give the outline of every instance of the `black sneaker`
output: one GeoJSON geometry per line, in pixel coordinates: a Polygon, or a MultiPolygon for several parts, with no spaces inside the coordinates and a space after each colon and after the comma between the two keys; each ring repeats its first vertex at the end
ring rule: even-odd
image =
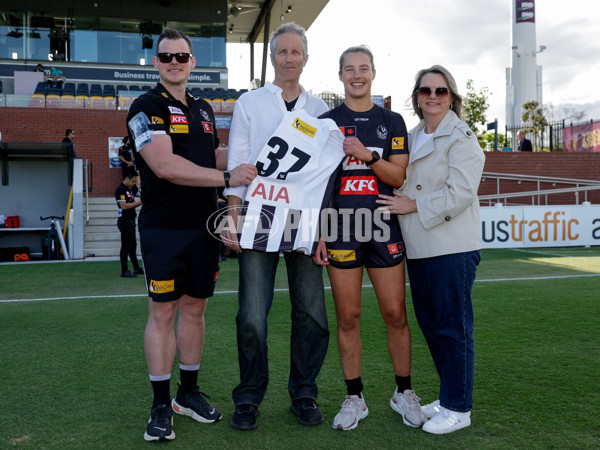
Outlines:
{"type": "Polygon", "coordinates": [[[138,268],[134,270],[133,273],[137,275],[142,275],[144,274],[144,270],[142,268],[138,268]]]}
{"type": "Polygon", "coordinates": [[[167,404],[161,404],[151,408],[151,415],[144,437],[145,441],[166,441],[175,439],[175,434],[172,428],[173,422],[172,411],[167,404]]]}
{"type": "Polygon", "coordinates": [[[236,429],[241,430],[253,430],[257,428],[257,418],[259,414],[259,410],[258,406],[250,404],[240,404],[242,405],[237,405],[232,419],[231,426],[236,429]]]}
{"type": "Polygon", "coordinates": [[[136,277],[138,276],[134,273],[132,273],[128,270],[129,271],[123,272],[121,273],[121,277],[130,278],[136,277]]]}
{"type": "Polygon", "coordinates": [[[221,419],[222,416],[220,411],[205,400],[204,397],[211,398],[205,394],[200,392],[198,386],[194,386],[192,390],[184,392],[180,386],[178,390],[177,395],[172,401],[172,408],[176,413],[189,416],[198,422],[207,423],[212,423],[221,419]]]}
{"type": "Polygon", "coordinates": [[[290,411],[297,416],[298,421],[301,425],[310,426],[322,424],[324,421],[323,415],[315,400],[311,398],[301,398],[293,401],[290,407],[290,411]]]}

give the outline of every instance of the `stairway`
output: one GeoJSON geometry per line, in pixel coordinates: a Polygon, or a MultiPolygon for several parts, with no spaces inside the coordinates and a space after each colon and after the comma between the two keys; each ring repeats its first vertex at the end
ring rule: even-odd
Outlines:
{"type": "MultiPolygon", "coordinates": [[[[118,210],[115,199],[111,197],[96,197],[94,198],[89,198],[89,221],[87,224],[84,216],[84,257],[119,256],[121,243],[120,238],[120,233],[117,226],[117,216],[118,210]]],[[[137,255],[141,256],[139,240],[139,234],[136,228],[137,244],[137,255]]]]}

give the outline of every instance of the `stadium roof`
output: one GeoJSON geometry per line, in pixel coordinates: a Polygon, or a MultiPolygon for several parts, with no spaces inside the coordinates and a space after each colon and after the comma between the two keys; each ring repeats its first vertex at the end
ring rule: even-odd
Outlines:
{"type": "Polygon", "coordinates": [[[242,1],[227,0],[227,43],[251,43],[264,41],[265,23],[268,27],[267,36],[283,22],[294,22],[308,29],[330,0],[246,0],[242,1]]]}

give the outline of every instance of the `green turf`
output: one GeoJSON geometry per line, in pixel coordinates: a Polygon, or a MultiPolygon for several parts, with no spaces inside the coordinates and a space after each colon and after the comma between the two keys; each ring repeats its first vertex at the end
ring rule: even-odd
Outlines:
{"type": "MultiPolygon", "coordinates": [[[[301,427],[288,409],[287,376],[289,365],[290,306],[286,291],[277,293],[270,317],[270,383],[261,411],[258,430],[247,432],[234,431],[229,424],[233,411],[231,391],[239,379],[235,335],[236,293],[218,293],[210,300],[206,315],[207,333],[199,385],[223,412],[223,420],[215,424],[199,424],[186,417],[175,416],[176,438],[168,448],[284,448],[289,449],[400,448],[600,448],[599,396],[595,378],[600,366],[600,248],[509,250],[485,250],[473,293],[475,314],[476,372],[472,426],[450,435],[434,436],[403,425],[401,417],[389,408],[389,399],[394,390],[394,378],[385,342],[386,334],[372,288],[364,287],[362,321],[364,394],[370,413],[355,431],[339,432],[329,426],[344,399],[345,389],[335,338],[335,319],[330,290],[327,297],[331,334],[330,348],[319,381],[319,401],[327,424],[310,428],[301,427]]],[[[118,261],[0,265],[0,448],[142,448],[152,446],[142,439],[152,397],[141,343],[148,309],[142,279],[120,279],[118,261]],[[5,302],[9,300],[57,298],[56,300],[5,302]]],[[[426,403],[436,398],[439,380],[415,319],[408,292],[407,307],[413,338],[413,387],[426,403]]],[[[217,291],[235,291],[237,284],[237,261],[228,259],[222,266],[217,291]]],[[[285,268],[281,263],[276,286],[285,289],[285,268]]]]}

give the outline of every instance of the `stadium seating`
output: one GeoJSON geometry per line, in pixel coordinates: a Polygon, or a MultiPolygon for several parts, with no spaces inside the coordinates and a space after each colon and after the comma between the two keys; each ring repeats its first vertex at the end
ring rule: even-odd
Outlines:
{"type": "Polygon", "coordinates": [[[75,96],[72,94],[65,94],[63,91],[63,94],[61,98],[61,108],[75,108],[75,96]]]}
{"type": "Polygon", "coordinates": [[[30,99],[29,107],[45,107],[45,95],[42,93],[34,93],[32,96],[31,101],[30,99]]]}
{"type": "Polygon", "coordinates": [[[89,96],[87,95],[77,94],[75,98],[75,107],[78,108],[87,108],[89,105],[89,96]]]}

